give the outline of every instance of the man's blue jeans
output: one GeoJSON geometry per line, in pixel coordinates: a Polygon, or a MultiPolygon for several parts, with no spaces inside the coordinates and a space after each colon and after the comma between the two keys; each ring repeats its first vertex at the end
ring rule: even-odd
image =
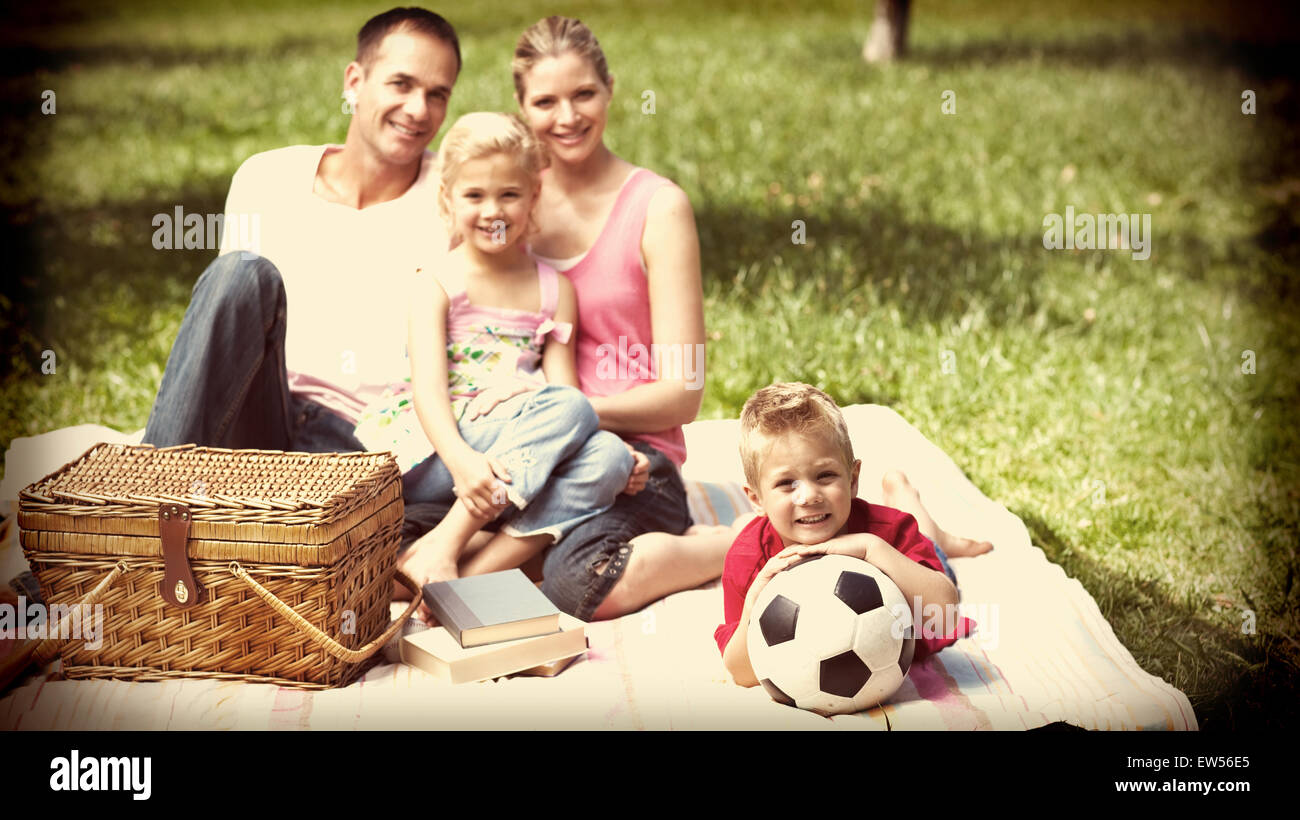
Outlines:
{"type": "Polygon", "coordinates": [[[318,403],[290,395],[285,362],[286,297],[280,273],[268,259],[237,251],[218,258],[200,275],[169,359],[145,432],[144,442],[162,447],[188,443],[235,449],[249,448],[317,452],[350,452],[364,449],[352,434],[352,425],[318,403]]]}

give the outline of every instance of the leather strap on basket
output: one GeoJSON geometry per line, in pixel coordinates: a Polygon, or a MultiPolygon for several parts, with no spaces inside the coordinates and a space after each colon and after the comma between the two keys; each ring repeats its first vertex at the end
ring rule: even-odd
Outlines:
{"type": "Polygon", "coordinates": [[[188,538],[192,512],[186,505],[165,502],[159,509],[159,529],[165,566],[161,594],[167,602],[181,608],[190,608],[199,602],[199,590],[192,573],[187,554],[188,538]]]}
{"type": "Polygon", "coordinates": [[[399,570],[395,572],[395,578],[413,592],[413,600],[400,617],[391,623],[383,633],[368,643],[355,650],[347,648],[314,626],[254,579],[249,574],[238,562],[231,561],[229,571],[246,584],[250,590],[307,637],[315,645],[340,661],[352,663],[366,660],[385,645],[402,627],[422,603],[422,591],[417,583],[399,570]]]}

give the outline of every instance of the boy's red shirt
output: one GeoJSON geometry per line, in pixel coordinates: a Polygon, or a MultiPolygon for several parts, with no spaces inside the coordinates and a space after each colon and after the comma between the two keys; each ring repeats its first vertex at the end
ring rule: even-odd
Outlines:
{"type": "MultiPolygon", "coordinates": [[[[781,538],[765,515],[752,520],[739,534],[727,554],[722,577],[725,622],[715,629],[715,639],[722,653],[739,625],[746,596],[754,580],[767,562],[784,548],[781,538]]],[[[942,574],[943,569],[930,539],[923,535],[911,514],[886,506],[873,504],[854,498],[845,532],[875,534],[906,557],[942,574]]],[[[975,622],[962,616],[954,633],[945,637],[926,637],[918,635],[914,659],[918,660],[974,633],[975,622]]]]}

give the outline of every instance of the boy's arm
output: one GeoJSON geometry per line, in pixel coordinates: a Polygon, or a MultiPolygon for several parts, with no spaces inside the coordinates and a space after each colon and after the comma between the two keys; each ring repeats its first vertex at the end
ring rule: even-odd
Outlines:
{"type": "Polygon", "coordinates": [[[747,649],[747,637],[751,612],[754,605],[763,589],[777,573],[802,560],[803,556],[795,546],[783,550],[767,562],[752,583],[746,595],[738,624],[723,653],[724,664],[728,672],[739,686],[752,687],[759,683],[752,668],[747,649]]]}
{"type": "Polygon", "coordinates": [[[870,533],[854,533],[836,537],[818,545],[803,545],[787,549],[797,551],[800,556],[823,553],[850,555],[869,562],[881,569],[897,584],[913,612],[927,611],[926,606],[937,605],[943,613],[943,635],[951,634],[957,627],[956,607],[958,600],[957,588],[946,575],[908,558],[883,539],[870,533]]]}

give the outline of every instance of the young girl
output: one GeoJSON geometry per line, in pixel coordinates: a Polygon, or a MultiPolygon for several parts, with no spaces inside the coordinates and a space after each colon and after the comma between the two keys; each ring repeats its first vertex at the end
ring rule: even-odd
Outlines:
{"type": "Polygon", "coordinates": [[[608,507],[628,483],[635,459],[618,436],[598,429],[598,418],[579,389],[572,344],[577,305],[571,284],[551,267],[531,260],[523,241],[530,232],[546,154],[533,133],[515,116],[482,112],[462,116],[447,133],[440,148],[440,205],[455,247],[435,269],[418,269],[408,331],[409,382],[392,389],[362,416],[355,434],[369,450],[393,450],[402,469],[406,502],[442,501],[451,508],[440,524],[408,549],[400,564],[419,584],[518,566],[550,543],[608,507]],[[471,536],[511,504],[517,509],[506,517],[499,533],[470,556],[465,549],[471,536]]]}

